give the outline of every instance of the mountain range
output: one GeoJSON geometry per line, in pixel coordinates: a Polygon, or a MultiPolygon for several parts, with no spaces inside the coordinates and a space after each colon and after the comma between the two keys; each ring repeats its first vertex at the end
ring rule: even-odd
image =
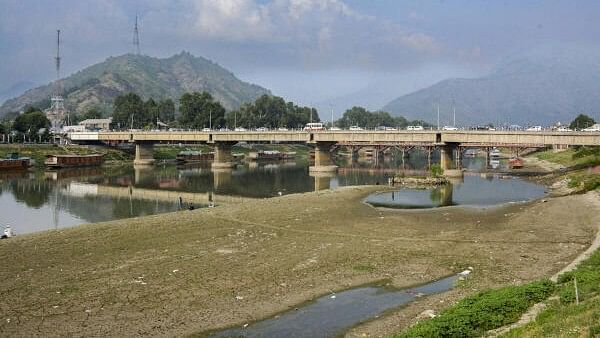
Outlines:
{"type": "Polygon", "coordinates": [[[382,109],[394,115],[404,116],[409,119],[423,119],[433,123],[437,123],[437,107],[439,103],[441,125],[452,124],[453,107],[455,108],[457,125],[465,126],[489,123],[500,125],[518,124],[523,125],[547,125],[557,122],[568,122],[581,112],[597,117],[600,110],[600,50],[596,49],[570,46],[543,46],[509,57],[486,76],[472,79],[456,78],[444,80],[431,86],[400,97],[386,104],[382,109]]]}
{"type": "Polygon", "coordinates": [[[28,90],[22,95],[5,101],[0,108],[0,115],[22,110],[29,106],[44,108],[49,106],[49,99],[52,94],[58,91],[62,93],[67,109],[80,113],[93,107],[106,114],[111,114],[114,98],[121,94],[128,92],[136,93],[145,99],[151,98],[158,99],[171,98],[176,102],[184,92],[199,91],[207,91],[227,109],[235,109],[245,102],[249,102],[264,94],[270,94],[270,91],[259,86],[241,81],[234,74],[217,64],[204,58],[194,56],[186,51],[170,57],[162,59],[141,55],[127,54],[115,57],[110,57],[103,62],[93,65],[67,77],[49,84],[28,90]]]}

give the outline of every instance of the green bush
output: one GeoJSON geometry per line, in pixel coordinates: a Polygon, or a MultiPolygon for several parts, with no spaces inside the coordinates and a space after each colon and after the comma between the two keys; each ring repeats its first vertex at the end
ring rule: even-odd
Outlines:
{"type": "Polygon", "coordinates": [[[431,166],[430,172],[433,177],[438,177],[443,175],[444,173],[444,171],[442,167],[438,164],[435,164],[431,166]]]}
{"type": "Polygon", "coordinates": [[[519,286],[509,286],[498,289],[488,290],[466,298],[450,308],[442,312],[439,316],[429,320],[421,322],[414,326],[405,333],[396,337],[477,337],[482,335],[485,331],[497,328],[510,323],[516,322],[525,311],[532,305],[545,299],[553,292],[555,285],[548,280],[542,280],[519,286]]]}

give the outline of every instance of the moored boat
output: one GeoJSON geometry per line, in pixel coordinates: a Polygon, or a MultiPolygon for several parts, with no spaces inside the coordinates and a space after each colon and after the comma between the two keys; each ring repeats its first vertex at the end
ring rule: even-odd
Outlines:
{"type": "Polygon", "coordinates": [[[295,152],[282,152],[275,150],[267,150],[263,151],[251,152],[248,155],[248,159],[253,161],[262,160],[285,160],[294,159],[296,154],[295,152]]]}
{"type": "Polygon", "coordinates": [[[176,159],[179,162],[190,162],[205,161],[209,161],[214,159],[214,153],[204,153],[201,151],[195,151],[185,150],[187,151],[182,151],[177,154],[176,159]]]}
{"type": "Polygon", "coordinates": [[[18,153],[12,153],[8,155],[4,159],[0,159],[0,170],[18,170],[25,169],[31,166],[31,159],[28,157],[20,157],[18,153]]]}
{"type": "Polygon", "coordinates": [[[50,168],[78,167],[85,166],[94,166],[102,164],[104,155],[102,154],[93,154],[89,155],[46,155],[45,165],[50,168]]]}
{"type": "Polygon", "coordinates": [[[512,169],[519,169],[523,168],[523,160],[520,158],[516,157],[509,159],[509,167],[512,169]]]}

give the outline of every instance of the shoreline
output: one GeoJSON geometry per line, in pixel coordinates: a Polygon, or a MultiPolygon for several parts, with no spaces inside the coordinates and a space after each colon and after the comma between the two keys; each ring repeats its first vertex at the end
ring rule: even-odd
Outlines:
{"type": "MultiPolygon", "coordinates": [[[[168,335],[195,334],[269,317],[320,295],[386,279],[397,288],[431,281],[467,266],[476,267],[469,285],[425,300],[425,304],[471,293],[482,288],[518,280],[527,281],[557,270],[561,262],[579,254],[590,243],[587,227],[577,226],[563,234],[562,227],[570,219],[555,213],[551,205],[571,205],[580,212],[575,218],[587,217],[591,209],[580,206],[580,196],[567,196],[525,206],[510,205],[499,209],[473,213],[467,210],[428,210],[418,213],[388,212],[365,206],[361,202],[366,194],[383,190],[381,186],[363,186],[283,196],[229,207],[179,212],[96,224],[56,231],[21,236],[0,245],[0,253],[14,265],[0,272],[6,283],[0,289],[5,296],[0,303],[0,308],[12,321],[0,324],[0,333],[34,335],[37,327],[46,334],[99,335],[163,334],[168,335]],[[61,331],[56,331],[56,321],[63,321],[67,313],[74,320],[61,331]],[[518,260],[534,262],[540,266],[536,271],[527,271],[518,260]],[[534,222],[524,217],[525,211],[546,214],[534,222]],[[26,308],[37,303],[46,314],[40,317],[26,308]],[[109,327],[103,325],[109,318],[115,323],[109,327]],[[20,297],[18,302],[10,301],[15,295],[20,297]],[[86,317],[86,327],[78,324],[86,317]],[[432,233],[431,224],[438,224],[432,233]],[[367,266],[367,271],[356,267],[367,266]]],[[[380,327],[367,332],[394,333],[398,324],[406,326],[413,320],[412,311],[422,305],[420,301],[364,325],[380,327]]]]}

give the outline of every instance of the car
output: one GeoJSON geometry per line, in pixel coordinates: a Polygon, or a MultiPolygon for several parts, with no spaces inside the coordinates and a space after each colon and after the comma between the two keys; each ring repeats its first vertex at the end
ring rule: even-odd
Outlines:
{"type": "Polygon", "coordinates": [[[349,129],[351,131],[360,131],[364,130],[364,129],[358,126],[350,126],[349,129]]]}
{"type": "Polygon", "coordinates": [[[268,129],[264,127],[260,127],[255,129],[257,130],[255,131],[263,132],[268,131],[268,129]]]}
{"type": "Polygon", "coordinates": [[[385,131],[396,131],[399,129],[392,127],[385,127],[385,131]]]}
{"type": "Polygon", "coordinates": [[[583,129],[582,130],[582,131],[589,132],[599,132],[600,130],[600,124],[594,124],[593,126],[583,129]]]}
{"type": "Polygon", "coordinates": [[[407,126],[407,129],[405,130],[412,131],[422,131],[424,130],[423,126],[407,126]]]}
{"type": "Polygon", "coordinates": [[[542,131],[542,127],[540,126],[533,126],[528,128],[527,127],[526,131],[537,132],[542,131]]]}
{"type": "Polygon", "coordinates": [[[560,127],[555,130],[558,132],[572,132],[573,130],[567,127],[560,127]]]}
{"type": "Polygon", "coordinates": [[[229,130],[226,126],[225,128],[220,128],[219,131],[221,132],[225,132],[230,131],[230,128],[229,130]]]}
{"type": "Polygon", "coordinates": [[[212,130],[209,128],[204,128],[203,127],[202,132],[209,132],[212,130]]]}
{"type": "Polygon", "coordinates": [[[278,131],[288,131],[288,128],[283,127],[280,127],[279,129],[278,127],[278,131]]]}
{"type": "Polygon", "coordinates": [[[453,126],[445,126],[441,129],[447,131],[455,131],[459,129],[453,126]]]}
{"type": "Polygon", "coordinates": [[[332,127],[331,126],[330,131],[340,131],[343,129],[336,127],[332,127]]]}
{"type": "Polygon", "coordinates": [[[247,131],[246,128],[240,127],[236,127],[234,130],[234,131],[239,132],[243,132],[247,131]]]}

